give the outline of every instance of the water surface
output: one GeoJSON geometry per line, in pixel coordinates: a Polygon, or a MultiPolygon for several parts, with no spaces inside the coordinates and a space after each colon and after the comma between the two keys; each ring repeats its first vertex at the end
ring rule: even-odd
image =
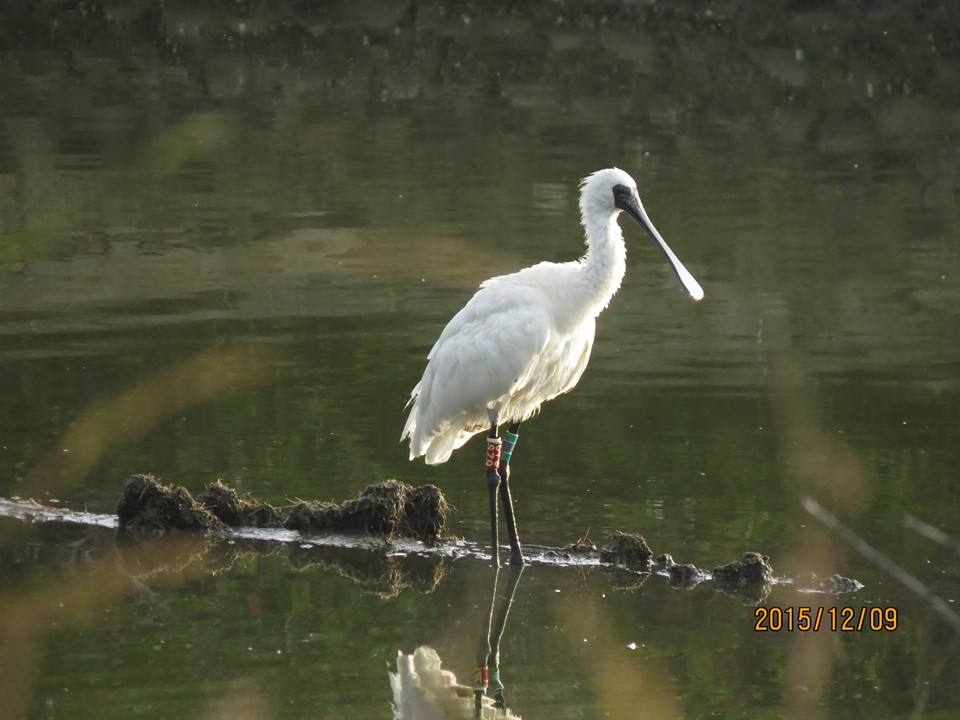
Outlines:
{"type": "MultiPolygon", "coordinates": [[[[513,466],[521,536],[540,545],[604,538],[616,528],[643,533],[654,549],[706,569],[753,549],[765,553],[781,575],[841,573],[865,583],[863,591],[837,599],[776,586],[766,607],[896,607],[897,632],[757,633],[753,605],[702,587],[678,592],[656,577],[636,587],[600,572],[534,565],[521,577],[501,648],[509,708],[522,717],[950,717],[959,707],[955,633],[941,616],[801,509],[808,494],[957,610],[956,556],[902,526],[907,513],[957,537],[958,383],[960,88],[951,10],[876,8],[857,18],[824,11],[693,11],[584,5],[564,14],[551,4],[464,14],[419,5],[345,4],[313,11],[263,4],[198,11],[176,4],[107,5],[101,15],[12,19],[0,49],[0,493],[109,514],[129,473],[146,471],[198,490],[216,477],[268,501],[345,498],[386,477],[439,485],[458,509],[451,532],[480,543],[487,535],[481,449],[474,441],[438,468],[408,462],[399,440],[405,402],[439,330],[484,278],[545,259],[568,260],[582,252],[575,193],[579,177],[613,164],[633,174],[652,220],[707,293],[692,304],[642,229],[622,220],[629,248],[626,282],[599,322],[592,364],[576,389],[524,425],[513,466]]],[[[8,622],[0,652],[13,672],[0,688],[17,717],[131,716],[391,717],[387,666],[424,643],[468,686],[494,577],[477,559],[446,562],[438,582],[389,592],[360,583],[333,560],[301,562],[292,548],[210,556],[195,549],[130,569],[109,533],[45,528],[3,519],[0,588],[8,622]]]]}

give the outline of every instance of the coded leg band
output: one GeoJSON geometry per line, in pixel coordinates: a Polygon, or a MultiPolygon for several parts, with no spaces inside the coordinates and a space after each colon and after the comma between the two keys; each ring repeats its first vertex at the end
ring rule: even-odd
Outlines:
{"type": "Polygon", "coordinates": [[[501,454],[502,440],[498,437],[487,437],[486,464],[486,468],[499,468],[501,460],[501,454]]]}
{"type": "Polygon", "coordinates": [[[489,683],[489,672],[487,666],[477,666],[475,670],[474,685],[475,690],[486,690],[489,683]]]}

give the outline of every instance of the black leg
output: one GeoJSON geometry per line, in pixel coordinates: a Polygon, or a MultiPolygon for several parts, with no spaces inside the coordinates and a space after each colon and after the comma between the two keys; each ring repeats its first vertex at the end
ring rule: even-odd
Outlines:
{"type": "Polygon", "coordinates": [[[477,661],[474,680],[475,709],[479,710],[482,706],[482,699],[487,693],[489,685],[489,658],[492,652],[491,643],[491,629],[493,618],[494,607],[497,591],[497,583],[499,572],[499,566],[495,572],[493,583],[493,588],[489,611],[484,618],[484,625],[477,651],[477,661]]]}
{"type": "Polygon", "coordinates": [[[523,567],[511,567],[509,582],[506,592],[500,603],[494,620],[494,609],[497,597],[497,588],[499,569],[495,572],[489,611],[484,617],[484,622],[477,652],[477,662],[474,683],[475,710],[482,708],[484,695],[494,699],[494,707],[505,708],[504,687],[500,677],[500,644],[519,581],[523,571],[523,567]]]}
{"type": "Polygon", "coordinates": [[[511,555],[510,564],[514,566],[524,566],[524,559],[522,553],[515,520],[515,516],[509,484],[509,476],[510,472],[509,463],[516,442],[518,438],[519,422],[512,424],[502,443],[501,455],[498,472],[500,478],[499,489],[501,498],[504,508],[504,512],[511,549],[511,555]]]}
{"type": "Polygon", "coordinates": [[[488,694],[494,698],[496,707],[505,708],[504,686],[501,680],[499,663],[500,657],[500,643],[520,578],[523,571],[523,567],[512,567],[507,591],[501,602],[494,626],[490,630],[489,634],[488,647],[492,643],[488,658],[488,694]]]}
{"type": "Polygon", "coordinates": [[[500,462],[501,447],[502,441],[497,435],[497,425],[493,424],[491,428],[486,451],[486,469],[489,497],[491,536],[491,554],[494,565],[499,568],[498,515],[498,490],[501,485],[501,477],[498,470],[500,462]]]}

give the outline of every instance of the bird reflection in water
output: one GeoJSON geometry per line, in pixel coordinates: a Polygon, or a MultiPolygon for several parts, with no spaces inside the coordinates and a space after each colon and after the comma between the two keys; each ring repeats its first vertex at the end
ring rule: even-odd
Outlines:
{"type": "Polygon", "coordinates": [[[459,683],[454,673],[441,667],[442,662],[437,652],[428,646],[420,646],[410,655],[398,652],[396,673],[390,671],[389,676],[393,697],[394,716],[396,720],[461,720],[486,718],[519,719],[505,704],[504,689],[500,673],[500,643],[523,568],[512,566],[506,590],[497,607],[497,590],[499,571],[495,572],[489,612],[486,614],[477,652],[477,663],[473,688],[459,683]]]}

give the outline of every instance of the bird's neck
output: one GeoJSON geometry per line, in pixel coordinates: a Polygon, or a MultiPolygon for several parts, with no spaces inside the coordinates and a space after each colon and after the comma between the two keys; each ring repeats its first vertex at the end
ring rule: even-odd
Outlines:
{"type": "Polygon", "coordinates": [[[626,249],[621,230],[617,222],[617,214],[612,214],[605,220],[585,223],[587,252],[581,260],[583,271],[584,285],[588,295],[587,301],[595,318],[608,304],[620,286],[626,270],[626,249]]]}

